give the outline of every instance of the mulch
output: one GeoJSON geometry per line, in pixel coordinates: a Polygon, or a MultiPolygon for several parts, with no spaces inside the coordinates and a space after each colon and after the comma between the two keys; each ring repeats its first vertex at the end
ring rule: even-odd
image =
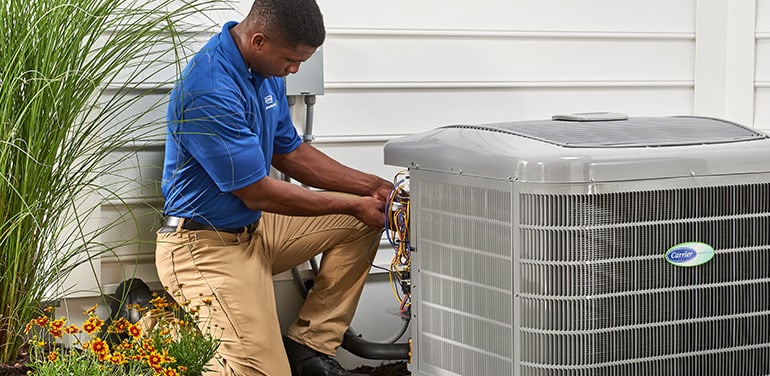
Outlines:
{"type": "Polygon", "coordinates": [[[391,363],[383,364],[377,367],[363,366],[359,367],[350,371],[353,373],[358,373],[373,376],[410,376],[410,372],[408,371],[406,362],[397,362],[391,363]]]}
{"type": "Polygon", "coordinates": [[[25,346],[19,353],[19,355],[15,361],[9,364],[4,364],[0,363],[0,376],[19,376],[26,375],[29,370],[25,365],[29,360],[29,353],[25,346]]]}

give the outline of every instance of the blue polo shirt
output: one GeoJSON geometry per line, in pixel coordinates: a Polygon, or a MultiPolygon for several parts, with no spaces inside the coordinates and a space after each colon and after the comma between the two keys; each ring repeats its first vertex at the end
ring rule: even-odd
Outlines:
{"type": "Polygon", "coordinates": [[[162,183],[161,187],[165,199],[164,215],[183,217],[219,227],[241,227],[260,219],[261,212],[250,210],[231,192],[256,182],[268,175],[273,153],[289,153],[302,143],[290,118],[283,79],[277,77],[263,78],[249,71],[229,31],[237,22],[228,22],[219,35],[214,36],[189,62],[171,93],[167,114],[167,133],[162,183]]]}

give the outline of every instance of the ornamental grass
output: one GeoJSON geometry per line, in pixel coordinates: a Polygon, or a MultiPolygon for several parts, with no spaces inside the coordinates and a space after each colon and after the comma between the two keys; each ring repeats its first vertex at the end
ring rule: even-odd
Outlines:
{"type": "MultiPolygon", "coordinates": [[[[0,364],[14,362],[26,339],[23,332],[25,323],[40,313],[44,300],[56,300],[68,291],[62,281],[77,265],[86,265],[124,244],[111,244],[101,237],[113,224],[104,222],[98,210],[104,205],[119,205],[124,202],[123,189],[132,185],[123,166],[149,140],[156,140],[164,125],[162,102],[146,103],[154,95],[164,97],[185,61],[197,46],[190,42],[210,28],[202,24],[213,5],[224,8],[228,1],[168,0],[3,0],[0,6],[0,134],[0,364]]],[[[122,220],[133,220],[130,212],[122,220]]]]}

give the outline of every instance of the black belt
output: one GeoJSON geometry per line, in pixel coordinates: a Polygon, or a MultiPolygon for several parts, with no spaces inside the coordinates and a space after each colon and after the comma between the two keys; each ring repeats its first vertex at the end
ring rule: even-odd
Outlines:
{"type": "Polygon", "coordinates": [[[164,233],[176,231],[181,220],[182,223],[181,228],[186,230],[197,231],[203,230],[237,234],[245,232],[252,233],[255,231],[259,223],[259,220],[246,226],[233,228],[226,228],[213,226],[198,222],[191,219],[171,216],[166,216],[163,221],[163,225],[159,232],[164,233]]]}

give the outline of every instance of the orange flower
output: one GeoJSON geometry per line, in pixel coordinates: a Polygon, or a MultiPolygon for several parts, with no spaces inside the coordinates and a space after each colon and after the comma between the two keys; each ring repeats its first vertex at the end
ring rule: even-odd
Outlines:
{"type": "Polygon", "coordinates": [[[97,339],[92,342],[91,347],[91,351],[97,354],[109,354],[110,350],[109,348],[109,344],[108,344],[102,340],[98,339],[97,339]]]}
{"type": "Polygon", "coordinates": [[[51,321],[50,326],[54,328],[60,329],[63,328],[66,322],[66,318],[62,317],[62,318],[55,320],[51,321]]]}
{"type": "Polygon", "coordinates": [[[42,327],[44,327],[49,323],[50,319],[48,317],[42,316],[36,319],[35,318],[35,322],[38,326],[42,327]]]}
{"type": "Polygon", "coordinates": [[[140,338],[142,334],[142,330],[138,323],[135,323],[128,326],[128,334],[134,338],[136,339],[140,338]]]}
{"type": "Polygon", "coordinates": [[[24,333],[26,334],[30,333],[29,332],[32,328],[35,322],[36,321],[32,320],[26,324],[25,327],[24,333]]]}
{"type": "Polygon", "coordinates": [[[49,362],[55,362],[59,360],[59,353],[55,351],[53,352],[48,353],[47,358],[49,362]]]}
{"type": "Polygon", "coordinates": [[[49,334],[53,337],[59,339],[61,339],[63,336],[63,332],[62,330],[57,328],[52,327],[48,329],[49,334]]]}
{"type": "Polygon", "coordinates": [[[161,375],[166,376],[177,376],[179,375],[177,371],[175,369],[171,368],[165,368],[164,370],[163,368],[161,375]]]}
{"type": "Polygon", "coordinates": [[[152,340],[148,339],[144,339],[142,343],[142,349],[148,352],[153,352],[156,350],[154,345],[153,344],[152,340]]]}
{"type": "Polygon", "coordinates": [[[125,350],[129,350],[133,348],[132,344],[129,343],[128,340],[123,340],[120,345],[121,348],[125,350]]]}
{"type": "Polygon", "coordinates": [[[112,353],[109,360],[111,363],[120,365],[121,364],[125,364],[129,361],[128,360],[124,354],[119,352],[115,352],[117,353],[112,353]]]}
{"type": "Polygon", "coordinates": [[[160,354],[156,352],[153,352],[147,356],[147,364],[152,368],[157,371],[162,368],[161,365],[163,361],[163,359],[160,354]]]}
{"type": "Polygon", "coordinates": [[[120,317],[120,318],[111,324],[110,328],[108,328],[108,331],[112,333],[124,333],[131,323],[126,319],[124,317],[120,317]]]}
{"type": "Polygon", "coordinates": [[[98,306],[98,304],[94,304],[93,306],[84,312],[84,314],[89,315],[89,316],[95,312],[98,306]]]}
{"type": "Polygon", "coordinates": [[[213,301],[213,298],[211,297],[206,297],[202,299],[202,302],[206,305],[212,305],[213,301]]]}
{"type": "Polygon", "coordinates": [[[44,312],[49,313],[50,313],[54,312],[55,308],[52,306],[46,306],[48,307],[44,308],[44,312]]]}
{"type": "Polygon", "coordinates": [[[87,322],[83,324],[83,331],[89,334],[90,334],[94,333],[97,329],[97,327],[91,323],[89,322],[87,322]]]}
{"type": "Polygon", "coordinates": [[[71,324],[71,325],[64,329],[65,333],[70,334],[76,334],[80,332],[80,329],[76,326],[71,324]]]}
{"type": "Polygon", "coordinates": [[[102,326],[104,322],[97,317],[93,316],[92,315],[83,325],[83,331],[89,334],[100,331],[102,326]]]}
{"type": "Polygon", "coordinates": [[[162,310],[170,306],[171,304],[167,301],[165,297],[161,296],[156,296],[150,300],[150,303],[156,308],[162,310]]]}

